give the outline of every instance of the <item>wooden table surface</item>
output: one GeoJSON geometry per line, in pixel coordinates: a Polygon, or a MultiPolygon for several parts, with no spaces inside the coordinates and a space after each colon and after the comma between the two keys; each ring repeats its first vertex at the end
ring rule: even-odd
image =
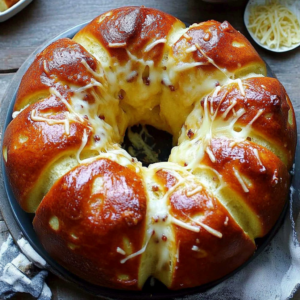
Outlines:
{"type": "MultiPolygon", "coordinates": [[[[94,0],[35,0],[26,8],[18,14],[4,23],[0,23],[0,108],[6,90],[14,74],[33,50],[47,40],[76,25],[92,19],[103,12],[116,7],[130,5],[143,5],[160,9],[177,17],[183,21],[191,24],[197,22],[213,19],[220,21],[228,20],[231,24],[253,42],[247,32],[243,22],[243,13],[247,0],[239,0],[224,4],[210,4],[197,0],[185,0],[181,1],[171,0],[150,0],[146,1],[138,0],[112,0],[108,1],[94,0]]],[[[297,118],[297,124],[299,129],[300,115],[300,102],[299,98],[300,88],[300,47],[290,52],[278,54],[267,51],[257,46],[256,49],[271,68],[286,89],[293,103],[297,118]]],[[[47,280],[53,294],[53,299],[95,299],[69,284],[51,274],[47,280]]],[[[7,228],[0,213],[0,246],[6,238],[7,234],[7,228]]],[[[32,297],[21,295],[13,299],[33,299],[32,297]]],[[[298,295],[293,299],[300,299],[298,295]]]]}

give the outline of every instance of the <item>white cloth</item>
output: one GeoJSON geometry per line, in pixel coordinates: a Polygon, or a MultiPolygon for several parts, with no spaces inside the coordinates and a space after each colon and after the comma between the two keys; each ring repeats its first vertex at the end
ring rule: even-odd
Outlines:
{"type": "MultiPolygon", "coordinates": [[[[32,262],[29,261],[25,255],[21,253],[19,249],[15,244],[11,236],[9,235],[6,241],[2,245],[0,251],[0,299],[4,300],[9,299],[17,293],[21,292],[24,293],[28,293],[39,300],[50,300],[52,295],[51,291],[45,282],[45,279],[49,273],[45,270],[42,270],[34,266],[32,262]]],[[[39,266],[45,266],[45,262],[33,249],[23,237],[17,241],[23,252],[39,266]]]]}

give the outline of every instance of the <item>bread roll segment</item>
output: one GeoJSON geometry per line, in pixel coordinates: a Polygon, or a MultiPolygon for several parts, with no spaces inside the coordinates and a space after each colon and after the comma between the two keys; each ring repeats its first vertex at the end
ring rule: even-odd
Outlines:
{"type": "Polygon", "coordinates": [[[166,171],[159,171],[157,175],[162,184],[171,188],[177,186],[169,199],[169,216],[174,236],[174,246],[171,251],[173,251],[172,259],[171,281],[164,283],[171,288],[175,289],[191,287],[218,279],[233,270],[243,262],[250,257],[255,249],[255,243],[243,231],[228,212],[216,198],[212,196],[198,180],[192,176],[180,184],[180,176],[179,180],[173,177],[174,173],[166,171]],[[194,276],[187,276],[190,272],[194,276]]]}
{"type": "Polygon", "coordinates": [[[33,225],[42,243],[48,250],[51,256],[75,274],[93,283],[115,288],[138,289],[138,273],[140,262],[140,255],[133,255],[141,249],[146,232],[145,227],[146,197],[141,178],[132,171],[110,160],[101,159],[88,164],[83,165],[71,171],[56,182],[39,207],[34,220],[33,225]]]}
{"type": "Polygon", "coordinates": [[[38,55],[23,77],[17,96],[12,121],[5,132],[2,153],[8,177],[17,200],[25,211],[36,213],[33,226],[44,247],[62,266],[83,279],[97,285],[119,289],[140,290],[151,275],[172,290],[198,286],[218,279],[242,265],[256,251],[255,239],[266,235],[275,224],[283,208],[289,192],[289,170],[292,166],[296,143],[296,126],[293,108],[284,88],[277,79],[267,78],[265,64],[248,41],[227,22],[208,21],[185,28],[184,24],[176,18],[157,10],[143,7],[123,7],[102,14],[77,33],[73,40],[61,39],[51,44],[38,55]],[[120,147],[127,128],[136,124],[148,124],[172,134],[174,145],[168,162],[154,163],[147,168],[120,147]]]}

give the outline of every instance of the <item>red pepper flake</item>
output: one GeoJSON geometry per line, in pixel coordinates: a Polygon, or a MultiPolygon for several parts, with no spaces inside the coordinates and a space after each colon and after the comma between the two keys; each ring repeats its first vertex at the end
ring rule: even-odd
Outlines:
{"type": "Polygon", "coordinates": [[[167,241],[167,237],[164,235],[162,235],[162,239],[163,241],[167,241]]]}
{"type": "Polygon", "coordinates": [[[159,220],[158,217],[152,217],[152,219],[156,224],[159,220]]]}
{"type": "Polygon", "coordinates": [[[175,87],[173,85],[169,85],[170,92],[171,90],[172,92],[175,91],[175,87]]]}
{"type": "Polygon", "coordinates": [[[215,84],[216,88],[218,86],[220,86],[220,84],[218,80],[215,84]]]}
{"type": "Polygon", "coordinates": [[[143,77],[143,83],[148,86],[150,85],[150,81],[149,77],[145,77],[144,79],[143,77]]]}
{"type": "Polygon", "coordinates": [[[159,187],[157,185],[153,185],[155,186],[152,186],[152,191],[155,192],[159,190],[159,187]]]}
{"type": "Polygon", "coordinates": [[[190,129],[189,129],[187,134],[190,139],[194,136],[194,132],[190,129]]]}
{"type": "Polygon", "coordinates": [[[84,119],[89,120],[89,117],[86,115],[84,115],[83,118],[86,118],[84,119]]]}
{"type": "Polygon", "coordinates": [[[165,222],[168,217],[168,215],[167,215],[161,219],[163,220],[161,221],[165,222]]]}
{"type": "Polygon", "coordinates": [[[101,140],[100,136],[99,135],[95,135],[94,138],[95,141],[97,142],[101,140]]]}
{"type": "Polygon", "coordinates": [[[100,115],[98,116],[101,120],[105,120],[105,116],[104,115],[100,115]]]}
{"type": "Polygon", "coordinates": [[[184,166],[185,167],[188,165],[185,161],[184,166]]]}
{"type": "Polygon", "coordinates": [[[119,100],[123,100],[126,94],[126,93],[122,88],[119,92],[118,96],[119,100]]]}

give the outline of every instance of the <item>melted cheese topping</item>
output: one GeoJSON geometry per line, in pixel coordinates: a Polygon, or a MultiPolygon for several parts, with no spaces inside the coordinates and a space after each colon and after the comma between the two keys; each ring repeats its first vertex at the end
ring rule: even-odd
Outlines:
{"type": "Polygon", "coordinates": [[[148,52],[153,49],[156,45],[163,43],[165,43],[168,41],[165,39],[160,39],[158,40],[157,40],[148,45],[147,46],[144,50],[144,52],[148,52]]]}
{"type": "Polygon", "coordinates": [[[210,160],[214,163],[216,162],[216,159],[213,153],[208,146],[206,149],[206,152],[209,156],[210,160]]]}
{"type": "Polygon", "coordinates": [[[126,42],[122,42],[124,43],[110,43],[107,45],[111,48],[117,48],[126,47],[127,43],[126,45],[126,42]]]}
{"type": "Polygon", "coordinates": [[[186,49],[186,53],[189,53],[197,51],[197,47],[194,45],[192,45],[192,46],[186,49]]]}
{"type": "Polygon", "coordinates": [[[88,136],[86,132],[86,129],[84,129],[83,138],[82,136],[82,141],[81,145],[76,154],[77,161],[80,163],[82,162],[80,158],[80,155],[82,151],[86,145],[88,140],[88,136]]]}
{"type": "Polygon", "coordinates": [[[188,197],[192,196],[196,194],[204,188],[201,186],[200,186],[196,187],[196,188],[192,190],[187,192],[186,194],[188,197]]]}
{"type": "Polygon", "coordinates": [[[245,193],[249,193],[249,190],[242,178],[239,173],[236,169],[233,169],[235,177],[236,177],[245,193]]]}
{"type": "Polygon", "coordinates": [[[222,72],[225,76],[229,78],[233,78],[234,76],[235,75],[227,70],[228,69],[220,68],[214,61],[214,60],[207,56],[201,48],[199,44],[195,43],[195,45],[197,48],[201,53],[208,61],[210,63],[213,65],[222,72]]]}
{"type": "Polygon", "coordinates": [[[195,226],[190,225],[173,217],[172,218],[172,223],[174,223],[176,225],[188,230],[195,232],[199,232],[200,230],[200,228],[195,226]]]}
{"type": "Polygon", "coordinates": [[[118,247],[117,246],[116,252],[117,252],[122,255],[126,255],[126,253],[122,248],[118,247]]]}
{"type": "Polygon", "coordinates": [[[135,257],[140,255],[145,252],[146,249],[150,240],[152,232],[152,230],[148,230],[147,233],[147,240],[144,246],[138,251],[129,255],[125,258],[120,261],[121,264],[123,264],[128,260],[135,257]]]}
{"type": "Polygon", "coordinates": [[[72,120],[71,116],[68,112],[64,114],[66,118],[61,120],[62,119],[51,119],[39,116],[36,115],[36,111],[34,108],[31,112],[30,116],[32,121],[37,122],[45,122],[49,125],[58,124],[64,124],[65,126],[65,130],[67,135],[69,135],[70,131],[70,125],[69,121],[72,120]]]}
{"type": "Polygon", "coordinates": [[[262,163],[260,159],[259,154],[257,149],[253,148],[253,152],[257,159],[259,164],[262,168],[261,167],[261,171],[265,171],[266,169],[264,165],[262,163]]]}
{"type": "MultiPolygon", "coordinates": [[[[234,127],[239,118],[245,114],[246,110],[242,108],[236,112],[234,108],[237,102],[233,101],[219,118],[218,111],[222,102],[226,97],[226,93],[214,112],[213,102],[223,85],[236,84],[243,97],[245,92],[241,79],[231,80],[235,76],[226,69],[221,68],[209,57],[204,52],[198,44],[183,49],[182,53],[190,57],[189,53],[199,50],[207,61],[203,63],[184,59],[179,63],[170,55],[156,65],[153,61],[138,57],[126,49],[127,43],[108,43],[109,48],[125,48],[130,59],[122,64],[108,55],[107,49],[98,47],[102,51],[90,51],[100,62],[94,71],[83,58],[81,63],[93,78],[84,86],[71,85],[72,95],[68,100],[54,87],[49,88],[50,93],[56,96],[66,105],[67,111],[63,120],[51,119],[44,115],[37,116],[33,109],[30,118],[34,121],[46,122],[50,125],[55,124],[64,124],[67,135],[70,131],[70,121],[85,124],[82,141],[75,154],[78,164],[89,163],[97,159],[105,158],[116,162],[125,167],[129,167],[143,178],[148,199],[147,206],[147,229],[141,249],[133,253],[117,247],[116,252],[122,255],[130,254],[120,261],[121,265],[139,255],[145,256],[151,251],[153,262],[152,274],[174,267],[172,260],[175,254],[178,263],[180,241],[175,240],[173,227],[177,226],[196,233],[203,229],[218,238],[222,238],[223,234],[198,220],[191,219],[185,222],[176,218],[170,214],[170,199],[177,190],[182,189],[188,198],[205,189],[212,194],[217,194],[227,185],[222,176],[214,169],[203,164],[203,159],[207,154],[212,163],[216,163],[216,158],[210,147],[212,138],[225,136],[239,142],[246,138],[253,124],[264,111],[259,111],[246,127],[239,132],[234,131],[234,127]],[[152,164],[146,169],[133,157],[136,153],[128,153],[120,147],[126,128],[139,123],[152,124],[170,132],[175,124],[179,128],[185,120],[187,128],[183,127],[178,146],[173,148],[168,162],[152,164]],[[177,183],[166,191],[154,177],[158,170],[164,170],[177,179],[177,183]],[[202,66],[214,65],[216,69],[208,74],[202,66]],[[213,180],[199,176],[199,172],[203,174],[213,173],[213,180]],[[90,157],[84,157],[85,150],[96,152],[90,157]],[[91,97],[93,101],[86,101],[86,94],[91,97]],[[203,107],[200,102],[204,96],[203,107]],[[189,130],[194,133],[188,137],[189,130]],[[152,190],[153,185],[159,189],[152,190]],[[171,120],[175,115],[175,121],[171,120]]],[[[145,47],[144,52],[150,52],[157,44],[164,44],[164,50],[172,45],[183,35],[187,40],[191,40],[186,28],[171,37],[155,40],[145,47]]],[[[150,147],[146,145],[140,135],[129,130],[129,137],[132,143],[149,157],[149,161],[156,162],[157,158],[150,147]]],[[[238,172],[233,170],[245,193],[250,192],[238,172]]],[[[46,73],[50,73],[47,64],[44,60],[43,65],[46,73]]],[[[199,251],[198,246],[192,246],[193,251],[199,251]]],[[[223,224],[228,224],[228,216],[223,224]]],[[[248,77],[257,76],[248,73],[248,77]]],[[[85,47],[89,50],[89,43],[85,47]]],[[[213,204],[207,206],[212,208],[213,204]]]]}
{"type": "Polygon", "coordinates": [[[193,219],[188,216],[187,216],[191,221],[199,225],[208,232],[213,235],[219,238],[222,238],[223,234],[218,231],[205,224],[199,220],[197,220],[193,219]]]}
{"type": "Polygon", "coordinates": [[[224,222],[225,227],[226,225],[227,227],[229,219],[227,215],[224,222]]]}

